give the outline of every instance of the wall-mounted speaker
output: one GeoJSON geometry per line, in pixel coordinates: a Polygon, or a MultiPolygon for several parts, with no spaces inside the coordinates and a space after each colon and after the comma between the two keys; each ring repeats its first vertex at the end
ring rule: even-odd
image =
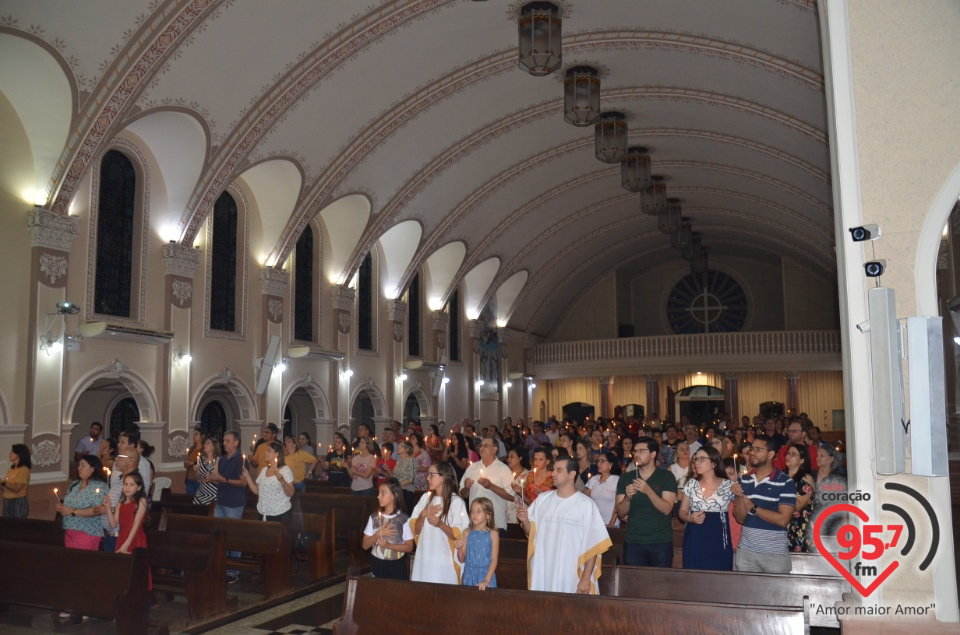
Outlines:
{"type": "Polygon", "coordinates": [[[920,476],[948,476],[947,427],[945,396],[945,372],[943,348],[943,319],[939,317],[912,317],[907,319],[909,365],[910,429],[912,464],[912,474],[920,476]]]}
{"type": "Polygon", "coordinates": [[[876,438],[876,448],[877,473],[886,475],[902,473],[905,469],[905,448],[906,436],[901,423],[903,416],[902,381],[902,348],[899,323],[896,317],[894,289],[885,287],[869,288],[867,293],[870,318],[870,328],[869,332],[871,356],[874,425],[876,438]]]}

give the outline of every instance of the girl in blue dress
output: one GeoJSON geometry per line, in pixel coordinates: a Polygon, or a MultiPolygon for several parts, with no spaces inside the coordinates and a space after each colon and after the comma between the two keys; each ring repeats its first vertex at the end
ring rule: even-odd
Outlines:
{"type": "Polygon", "coordinates": [[[499,542],[500,537],[495,524],[493,504],[487,497],[479,497],[473,501],[470,507],[470,527],[466,530],[464,538],[457,542],[457,556],[464,565],[460,583],[465,586],[477,586],[480,590],[497,587],[495,572],[498,560],[499,542]]]}

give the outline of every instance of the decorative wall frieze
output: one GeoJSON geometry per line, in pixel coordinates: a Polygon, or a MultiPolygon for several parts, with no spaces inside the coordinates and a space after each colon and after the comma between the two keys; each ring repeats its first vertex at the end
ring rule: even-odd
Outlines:
{"type": "Polygon", "coordinates": [[[404,323],[408,312],[407,304],[401,300],[387,300],[387,315],[389,320],[393,322],[404,323]]]}
{"type": "Polygon", "coordinates": [[[261,294],[266,295],[270,295],[283,297],[286,293],[289,281],[289,275],[286,271],[267,266],[260,271],[261,294]]]}
{"type": "Polygon", "coordinates": [[[171,291],[173,296],[176,300],[181,308],[185,308],[191,306],[192,290],[192,281],[180,278],[172,278],[171,283],[171,291]]]}
{"type": "Polygon", "coordinates": [[[433,330],[446,331],[449,326],[450,320],[449,314],[444,311],[433,311],[431,314],[431,322],[433,330]]]}
{"type": "Polygon", "coordinates": [[[184,245],[172,241],[162,247],[165,275],[173,275],[189,279],[193,278],[200,263],[200,250],[195,248],[184,245]]]}
{"type": "Polygon", "coordinates": [[[267,312],[269,320],[274,323],[279,323],[282,321],[283,313],[283,301],[278,298],[270,297],[267,302],[267,312]]]}
{"type": "Polygon", "coordinates": [[[349,334],[352,320],[349,312],[342,310],[336,310],[337,323],[339,332],[343,334],[349,334]]]}
{"type": "Polygon", "coordinates": [[[168,439],[168,455],[177,458],[184,457],[188,454],[190,447],[186,433],[181,431],[171,433],[168,439]]]}
{"type": "Polygon", "coordinates": [[[31,444],[31,462],[34,467],[45,467],[55,465],[59,465],[61,458],[61,445],[59,441],[51,438],[47,438],[31,444]]]}
{"type": "Polygon", "coordinates": [[[39,259],[39,264],[40,272],[48,279],[50,287],[56,285],[58,279],[63,279],[61,284],[65,283],[68,267],[68,261],[66,256],[48,252],[41,252],[39,259]]]}
{"type": "Polygon", "coordinates": [[[31,240],[31,247],[42,247],[69,252],[79,232],[79,217],[62,215],[37,205],[31,210],[27,212],[27,222],[31,240]]]}
{"type": "Polygon", "coordinates": [[[331,288],[331,305],[334,310],[352,312],[356,298],[356,291],[348,286],[336,285],[331,288]]]}
{"type": "Polygon", "coordinates": [[[103,368],[104,370],[115,377],[117,377],[129,371],[129,367],[124,362],[118,358],[115,358],[103,368]]]}

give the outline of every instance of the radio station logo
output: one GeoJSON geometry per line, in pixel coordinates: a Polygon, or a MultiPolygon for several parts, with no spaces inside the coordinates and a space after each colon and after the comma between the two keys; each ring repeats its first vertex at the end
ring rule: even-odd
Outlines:
{"type": "MultiPolygon", "coordinates": [[[[895,559],[881,571],[878,564],[868,564],[877,561],[889,550],[899,549],[900,557],[906,557],[916,547],[916,524],[904,509],[892,503],[886,503],[881,506],[882,510],[895,513],[903,520],[903,524],[870,524],[867,513],[849,503],[838,503],[827,508],[818,517],[814,526],[813,537],[820,554],[864,597],[871,595],[901,564],[900,559],[895,559]],[[845,524],[836,531],[836,538],[840,550],[837,556],[829,552],[821,540],[824,526],[832,516],[840,513],[852,514],[862,521],[862,531],[854,524],[845,524]],[[861,559],[853,564],[853,574],[844,563],[855,559],[859,555],[861,559]],[[857,577],[874,579],[866,587],[857,577]]],[[[940,534],[939,524],[931,504],[912,487],[896,483],[884,483],[885,489],[904,494],[918,502],[924,509],[929,519],[931,530],[931,543],[919,569],[925,572],[936,555],[940,534]]],[[[855,495],[838,500],[869,500],[869,493],[862,496],[855,495]]]]}

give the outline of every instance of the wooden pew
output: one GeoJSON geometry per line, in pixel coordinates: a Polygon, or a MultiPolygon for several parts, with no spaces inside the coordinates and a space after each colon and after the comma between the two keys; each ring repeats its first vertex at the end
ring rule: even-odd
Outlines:
{"type": "Polygon", "coordinates": [[[220,530],[205,534],[152,530],[147,533],[148,552],[153,574],[154,590],[158,592],[186,594],[189,618],[193,622],[204,621],[210,618],[228,613],[236,609],[237,597],[227,595],[226,568],[226,534],[220,530]]]}
{"type": "Polygon", "coordinates": [[[350,554],[350,565],[360,567],[369,566],[371,553],[362,549],[362,533],[369,517],[377,512],[379,505],[376,497],[333,494],[298,493],[294,498],[294,509],[298,509],[303,513],[322,514],[331,509],[336,510],[335,526],[336,544],[338,549],[347,549],[350,554]]]}
{"type": "MultiPolygon", "coordinates": [[[[500,557],[508,559],[520,559],[525,560],[527,557],[528,541],[526,538],[520,539],[509,539],[505,538],[500,540],[500,557]]],[[[614,544],[608,551],[603,554],[603,562],[616,563],[622,563],[623,555],[623,544],[614,544]]]]}
{"type": "Polygon", "coordinates": [[[330,485],[328,481],[305,480],[306,493],[322,493],[346,495],[351,495],[352,490],[350,487],[334,486],[330,485]]]}
{"type": "Polygon", "coordinates": [[[289,593],[293,587],[291,564],[291,544],[289,532],[285,524],[265,521],[193,516],[170,514],[167,519],[165,529],[179,532],[209,534],[219,530],[226,534],[226,550],[239,551],[248,556],[256,556],[259,562],[253,563],[243,559],[237,560],[227,558],[227,569],[253,570],[261,575],[263,581],[265,596],[268,599],[289,593]]]}
{"type": "Polygon", "coordinates": [[[59,546],[2,540],[0,544],[0,559],[4,564],[6,575],[0,576],[0,597],[7,603],[75,613],[114,621],[116,632],[121,635],[147,635],[148,579],[149,568],[146,550],[136,549],[132,555],[111,554],[95,551],[69,549],[59,546]],[[9,572],[21,572],[15,576],[9,572]]]}
{"type": "MultiPolygon", "coordinates": [[[[311,581],[330,576],[335,575],[335,526],[336,512],[332,508],[323,514],[294,512],[284,520],[293,544],[301,532],[316,534],[316,539],[308,541],[306,549],[309,577],[311,581]]],[[[249,520],[258,520],[262,518],[255,509],[245,508],[243,514],[243,518],[249,520]]]]}
{"type": "Polygon", "coordinates": [[[732,634],[759,633],[778,635],[810,633],[803,605],[773,608],[741,604],[703,604],[695,602],[638,600],[621,598],[502,589],[491,589],[481,592],[469,587],[381,579],[350,577],[347,582],[342,618],[333,624],[333,632],[338,635],[385,632],[401,624],[405,633],[434,634],[461,630],[464,624],[475,624],[487,635],[558,632],[568,635],[595,635],[599,627],[607,635],[698,633],[732,634]],[[390,611],[370,610],[383,604],[383,598],[389,598],[390,611]]]}
{"type": "MultiPolygon", "coordinates": [[[[225,560],[226,556],[225,537],[219,532],[208,534],[185,534],[177,532],[162,532],[152,527],[147,533],[149,567],[151,567],[156,591],[186,591],[189,618],[196,621],[227,612],[236,607],[236,597],[232,597],[232,605],[228,600],[226,592],[225,560]],[[184,575],[175,577],[163,570],[181,570],[184,575]]],[[[0,518],[0,534],[4,540],[63,547],[65,533],[58,522],[27,519],[0,518]]]]}
{"type": "MultiPolygon", "coordinates": [[[[852,592],[851,585],[841,578],[788,574],[766,574],[642,567],[617,566],[608,571],[605,566],[600,579],[600,593],[616,597],[650,600],[670,600],[679,598],[688,601],[706,604],[748,602],[755,605],[771,607],[798,605],[804,597],[808,598],[807,604],[833,607],[834,603],[843,599],[842,594],[852,592]]],[[[814,611],[810,616],[810,626],[833,628],[841,628],[835,615],[816,615],[814,611]]]]}
{"type": "Polygon", "coordinates": [[[177,502],[161,501],[155,501],[149,512],[150,520],[147,524],[147,528],[157,528],[161,530],[165,528],[168,516],[172,514],[197,516],[202,517],[212,517],[214,508],[211,506],[202,506],[177,502]]]}

